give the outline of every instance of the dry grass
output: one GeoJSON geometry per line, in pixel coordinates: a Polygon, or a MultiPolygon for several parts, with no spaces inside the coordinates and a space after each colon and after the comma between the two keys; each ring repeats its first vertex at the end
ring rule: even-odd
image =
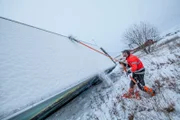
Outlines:
{"type": "Polygon", "coordinates": [[[176,46],[179,47],[180,47],[180,43],[176,43],[176,46]]]}
{"type": "Polygon", "coordinates": [[[134,118],[134,114],[129,114],[128,119],[129,120],[133,120],[134,118]]]}
{"type": "Polygon", "coordinates": [[[168,107],[164,108],[165,111],[169,113],[172,112],[176,111],[175,110],[175,106],[174,108],[175,104],[173,103],[171,103],[168,107]]]}
{"type": "Polygon", "coordinates": [[[159,80],[155,80],[154,82],[156,87],[157,87],[160,92],[160,88],[163,87],[159,80]]]}

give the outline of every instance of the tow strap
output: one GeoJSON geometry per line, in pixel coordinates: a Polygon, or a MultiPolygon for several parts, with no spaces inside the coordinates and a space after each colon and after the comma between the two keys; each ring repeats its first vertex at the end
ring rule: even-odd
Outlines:
{"type": "MultiPolygon", "coordinates": [[[[68,38],[71,40],[76,42],[84,46],[89,48],[90,49],[103,55],[110,58],[112,61],[118,62],[118,60],[117,59],[113,58],[105,52],[105,53],[102,52],[90,46],[89,46],[86,44],[78,40],[77,40],[74,38],[70,36],[68,38]]],[[[137,83],[133,77],[131,75],[130,78],[136,85],[137,83]]],[[[126,67],[122,64],[120,63],[122,66],[125,72],[127,72],[127,71],[126,67]]]]}
{"type": "Polygon", "coordinates": [[[118,62],[119,61],[113,58],[111,56],[107,54],[107,52],[104,51],[104,49],[100,48],[103,52],[100,51],[78,40],[77,40],[76,39],[70,36],[70,37],[68,37],[69,39],[78,43],[94,51],[97,52],[107,57],[109,57],[110,59],[113,60],[113,63],[115,61],[115,62],[118,62]],[[104,53],[103,53],[104,52],[104,53]]]}

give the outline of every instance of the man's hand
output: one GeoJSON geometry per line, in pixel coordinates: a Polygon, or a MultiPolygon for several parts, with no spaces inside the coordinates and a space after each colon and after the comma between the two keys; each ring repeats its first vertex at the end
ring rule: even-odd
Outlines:
{"type": "Polygon", "coordinates": [[[119,61],[119,63],[124,65],[126,67],[127,64],[123,62],[119,61]]]}
{"type": "Polygon", "coordinates": [[[126,72],[126,73],[127,76],[130,80],[132,76],[133,79],[133,74],[130,69],[126,72]]]}
{"type": "Polygon", "coordinates": [[[129,76],[129,74],[132,74],[131,70],[129,69],[126,73],[127,76],[129,76]]]}

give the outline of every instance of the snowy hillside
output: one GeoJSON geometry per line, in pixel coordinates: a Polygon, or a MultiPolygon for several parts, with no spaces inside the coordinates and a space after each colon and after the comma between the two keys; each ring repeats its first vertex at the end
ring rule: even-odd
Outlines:
{"type": "Polygon", "coordinates": [[[178,32],[180,32],[180,24],[178,25],[177,25],[161,33],[161,36],[165,38],[166,37],[169,35],[172,35],[178,32]]]}
{"type": "Polygon", "coordinates": [[[161,39],[158,44],[160,44],[165,41],[172,40],[174,38],[180,37],[180,25],[177,25],[168,30],[163,32],[162,34],[161,32],[161,39]]]}
{"type": "Polygon", "coordinates": [[[161,44],[158,43],[153,53],[147,55],[141,52],[136,53],[140,58],[143,62],[146,69],[145,81],[148,86],[153,86],[156,90],[157,96],[151,97],[147,94],[143,92],[140,92],[142,99],[140,100],[131,99],[127,99],[121,98],[121,95],[128,90],[130,81],[123,72],[121,67],[117,66],[110,74],[106,75],[102,74],[100,75],[104,82],[92,88],[84,93],[79,97],[76,98],[63,108],[52,115],[46,120],[109,120],[144,120],[180,120],[180,38],[174,36],[173,39],[165,38],[161,41],[161,44]]]}

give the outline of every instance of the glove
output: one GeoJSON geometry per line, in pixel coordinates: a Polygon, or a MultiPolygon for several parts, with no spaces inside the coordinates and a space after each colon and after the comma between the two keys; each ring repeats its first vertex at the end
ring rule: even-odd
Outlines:
{"type": "Polygon", "coordinates": [[[126,68],[127,64],[125,63],[120,61],[119,63],[124,65],[126,68]]]}
{"type": "Polygon", "coordinates": [[[129,74],[132,74],[130,68],[128,71],[127,69],[126,75],[129,76],[129,74]]]}
{"type": "Polygon", "coordinates": [[[127,70],[126,74],[129,79],[130,77],[130,80],[132,76],[133,78],[133,74],[130,69],[128,70],[127,70]]]}

